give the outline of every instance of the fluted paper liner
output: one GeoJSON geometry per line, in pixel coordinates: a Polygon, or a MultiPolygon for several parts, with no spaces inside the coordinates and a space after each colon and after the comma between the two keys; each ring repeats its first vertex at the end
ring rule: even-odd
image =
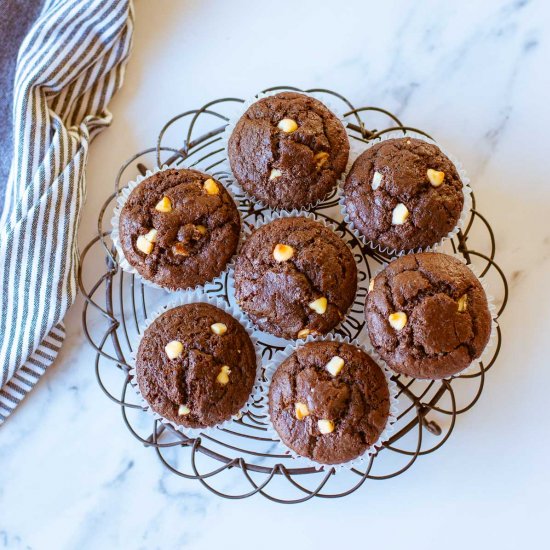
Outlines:
{"type": "Polygon", "coordinates": [[[274,450],[274,454],[290,454],[293,458],[298,459],[306,466],[313,467],[319,469],[323,467],[337,470],[348,470],[352,468],[363,468],[367,465],[371,455],[375,454],[390,437],[394,431],[394,425],[398,417],[398,391],[396,383],[391,379],[392,375],[376,352],[369,346],[361,345],[356,341],[336,335],[329,334],[321,337],[309,337],[297,343],[289,345],[283,350],[276,353],[266,366],[264,372],[264,379],[261,386],[259,407],[255,410],[258,416],[265,416],[265,421],[267,425],[267,434],[277,444],[278,449],[274,450]],[[298,454],[283,443],[273,425],[269,413],[269,389],[274,374],[278,367],[299,348],[310,342],[321,342],[328,341],[350,344],[360,349],[369,355],[382,370],[386,378],[388,385],[390,403],[388,420],[377,441],[369,447],[359,456],[350,461],[339,464],[323,464],[298,454]]]}
{"type": "Polygon", "coordinates": [[[275,208],[267,205],[244,190],[235,177],[232,172],[229,160],[228,147],[229,139],[234,130],[237,123],[251,105],[262,99],[284,92],[292,92],[307,96],[319,101],[339,119],[343,126],[346,132],[350,146],[350,150],[347,163],[345,169],[335,183],[334,187],[328,192],[326,196],[311,203],[302,206],[299,210],[313,210],[319,205],[323,203],[335,188],[339,189],[342,185],[348,172],[351,167],[356,156],[352,155],[353,143],[355,141],[347,127],[347,122],[343,110],[335,105],[329,98],[328,101],[324,97],[321,99],[314,94],[299,90],[283,89],[279,89],[267,92],[261,92],[239,104],[236,107],[235,112],[230,118],[221,137],[221,144],[224,149],[224,161],[221,166],[221,170],[227,173],[230,177],[230,184],[235,195],[242,194],[252,203],[263,209],[269,209],[279,212],[292,211],[297,210],[294,208],[290,209],[282,207],[275,208]]]}
{"type": "MultiPolygon", "coordinates": [[[[229,427],[233,421],[240,418],[244,413],[249,411],[254,404],[259,398],[261,390],[262,362],[257,339],[254,335],[253,327],[241,312],[231,307],[221,297],[212,297],[196,290],[191,292],[185,292],[172,299],[166,304],[158,308],[140,327],[140,333],[134,337],[132,344],[133,351],[130,357],[131,368],[129,372],[131,379],[131,385],[138,396],[141,407],[159,421],[172,427],[190,438],[195,438],[202,434],[213,434],[219,429],[229,427]],[[149,327],[159,316],[176,307],[194,303],[205,303],[217,307],[233,317],[244,328],[250,339],[254,348],[256,359],[256,373],[253,387],[248,398],[237,414],[214,426],[202,428],[191,428],[183,426],[163,417],[155,411],[152,408],[142,395],[137,382],[136,371],[136,360],[140,342],[145,332],[149,327]]],[[[253,412],[256,414],[256,407],[253,412]]]]}
{"type": "Polygon", "coordinates": [[[353,162],[364,152],[374,146],[384,141],[391,139],[413,138],[422,140],[437,146],[451,161],[456,168],[462,182],[462,189],[464,200],[463,207],[458,221],[454,228],[445,236],[437,242],[425,247],[421,247],[414,249],[399,250],[394,248],[385,247],[371,240],[366,239],[365,237],[354,224],[350,217],[345,204],[345,196],[343,190],[343,186],[339,186],[339,200],[341,212],[348,227],[361,242],[373,250],[378,251],[384,254],[395,256],[399,256],[411,253],[437,251],[444,242],[454,237],[466,224],[472,208],[472,200],[471,196],[472,190],[469,184],[470,180],[462,165],[455,157],[433,140],[419,133],[408,131],[394,131],[384,135],[381,137],[366,144],[362,147],[356,146],[353,149],[353,156],[350,148],[350,157],[353,157],[353,162]]]}
{"type": "MultiPolygon", "coordinates": [[[[220,283],[233,265],[242,244],[243,234],[243,223],[242,216],[238,207],[239,205],[232,192],[227,186],[222,184],[235,204],[237,210],[239,214],[240,232],[238,245],[234,255],[227,263],[223,271],[218,275],[212,279],[200,285],[183,289],[173,289],[165,287],[147,279],[139,273],[137,269],[130,264],[126,258],[120,241],[119,224],[121,211],[133,190],[141,183],[156,173],[172,169],[175,167],[164,165],[147,171],[145,175],[140,175],[128,183],[127,186],[119,190],[119,194],[116,198],[116,203],[111,221],[111,239],[117,252],[119,265],[122,270],[135,276],[145,284],[151,287],[172,293],[176,292],[200,290],[204,290],[205,285],[220,283]]],[[[187,167],[183,166],[176,169],[187,169],[187,167]]],[[[189,169],[197,170],[194,167],[189,169]]],[[[215,178],[218,183],[220,184],[219,180],[215,178]]]]}
{"type": "MultiPolygon", "coordinates": [[[[479,362],[485,364],[491,357],[497,340],[498,312],[492,295],[489,291],[489,287],[486,280],[481,275],[477,267],[467,263],[464,257],[458,254],[449,254],[444,252],[432,251],[454,257],[466,266],[471,271],[481,284],[487,299],[487,303],[491,318],[491,329],[489,338],[487,343],[479,358],[475,359],[467,366],[462,370],[457,373],[442,379],[447,381],[448,380],[472,373],[479,362]]],[[[386,262],[378,266],[378,268],[372,274],[371,280],[372,280],[392,262],[386,262]]],[[[410,377],[404,374],[396,373],[408,379],[414,379],[420,381],[429,382],[433,380],[441,380],[441,379],[421,378],[410,377]]],[[[367,323],[365,323],[365,330],[369,345],[374,348],[370,336],[367,323]]],[[[387,368],[391,370],[391,366],[387,364],[387,368]]],[[[393,261],[398,260],[396,257],[393,261]]]]}
{"type": "MultiPolygon", "coordinates": [[[[322,224],[323,226],[332,231],[340,238],[336,230],[337,225],[317,215],[316,213],[303,210],[297,210],[285,211],[281,210],[279,211],[271,211],[263,215],[262,219],[257,219],[254,224],[250,224],[254,229],[245,226],[243,241],[243,245],[250,236],[253,231],[278,219],[287,218],[304,217],[322,224]]],[[[294,340],[278,337],[257,327],[245,311],[241,310],[237,303],[237,306],[255,328],[256,331],[280,342],[286,343],[294,340]]],[[[227,286],[228,294],[233,297],[235,296],[235,272],[232,268],[227,279],[227,286]]],[[[355,295],[350,305],[340,321],[330,332],[337,330],[346,320],[356,298],[359,288],[360,281],[357,279],[357,287],[355,295]]],[[[353,257],[354,252],[345,241],[341,239],[343,243],[350,251],[353,257]]],[[[354,258],[354,262],[357,263],[354,258]]]]}

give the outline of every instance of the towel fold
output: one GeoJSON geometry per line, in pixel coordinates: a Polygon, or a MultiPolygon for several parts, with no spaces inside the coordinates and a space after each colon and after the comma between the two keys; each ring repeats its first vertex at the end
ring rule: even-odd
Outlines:
{"type": "Polygon", "coordinates": [[[38,19],[21,45],[17,62],[13,100],[14,150],[0,227],[0,426],[55,359],[65,337],[63,319],[76,294],[77,288],[76,276],[78,264],[77,233],[81,209],[85,198],[85,170],[90,141],[102,130],[110,124],[112,117],[107,108],[110,99],[121,85],[131,46],[133,26],[132,0],[47,0],[38,19]]]}

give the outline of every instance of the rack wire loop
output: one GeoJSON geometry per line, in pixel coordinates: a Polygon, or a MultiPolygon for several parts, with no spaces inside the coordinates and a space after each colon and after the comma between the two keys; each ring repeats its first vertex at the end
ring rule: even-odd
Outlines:
{"type": "MultiPolygon", "coordinates": [[[[208,171],[225,164],[224,148],[220,146],[221,135],[230,116],[225,110],[245,101],[238,98],[221,98],[173,117],[160,130],[155,146],[139,152],[123,163],[115,179],[115,189],[99,210],[96,236],[82,250],[78,278],[79,288],[85,299],[82,315],[84,334],[96,353],[94,368],[100,388],[110,401],[119,407],[123,421],[132,435],[142,444],[154,450],[167,470],[180,477],[196,480],[216,495],[230,499],[242,499],[258,494],[278,503],[300,503],[315,498],[331,499],[349,495],[369,481],[390,479],[408,471],[419,458],[440,448],[450,437],[459,415],[471,410],[480,398],[486,381],[486,373],[495,363],[502,345],[502,330],[497,326],[496,341],[491,357],[483,363],[478,361],[475,371],[448,380],[423,382],[395,374],[400,406],[394,434],[365,464],[363,470],[335,471],[334,467],[316,470],[281,452],[266,430],[266,419],[250,411],[216,434],[191,438],[151,417],[132,397],[129,360],[133,340],[161,291],[146,286],[133,276],[123,273],[110,238],[110,227],[104,216],[112,209],[124,182],[133,179],[138,172],[142,174],[152,165],[186,166],[208,171]],[[94,282],[84,284],[88,270],[96,272],[98,264],[105,266],[94,282]],[[167,144],[170,135],[184,143],[167,144]],[[226,489],[228,476],[235,478],[230,490],[226,489]]],[[[479,211],[472,193],[473,204],[467,224],[450,242],[450,252],[461,254],[468,263],[480,262],[481,275],[498,282],[499,318],[508,302],[508,286],[505,274],[495,260],[496,239],[489,221],[479,211]]],[[[365,294],[360,287],[388,257],[363,245],[332,212],[338,205],[338,196],[334,192],[316,207],[316,214],[336,225],[339,233],[352,248],[358,265],[359,291],[345,323],[339,330],[353,339],[365,330],[362,312],[365,294]]],[[[421,130],[405,126],[396,116],[384,109],[372,106],[355,108],[342,94],[325,89],[311,89],[305,91],[341,104],[351,138],[366,144],[393,130],[410,130],[429,136],[421,130]],[[387,126],[377,129],[371,128],[373,117],[385,117],[387,126]]],[[[237,191],[236,198],[244,222],[251,225],[267,212],[237,191]]],[[[206,291],[230,301],[226,279],[223,284],[206,286],[206,291]]],[[[264,361],[270,359],[281,347],[270,345],[260,339],[264,361]]],[[[228,184],[232,177],[224,168],[214,174],[228,184]]],[[[277,86],[264,91],[300,89],[288,86],[277,86]]]]}

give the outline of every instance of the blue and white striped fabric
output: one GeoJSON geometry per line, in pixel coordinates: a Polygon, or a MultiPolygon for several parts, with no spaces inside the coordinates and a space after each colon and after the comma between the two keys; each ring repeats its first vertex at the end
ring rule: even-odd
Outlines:
{"type": "Polygon", "coordinates": [[[132,0],[46,0],[41,14],[21,46],[18,58],[14,89],[14,151],[0,228],[0,426],[57,356],[65,335],[63,319],[77,292],[76,274],[78,261],[77,232],[81,210],[85,197],[85,169],[90,141],[110,123],[113,116],[107,109],[108,102],[121,85],[131,45],[133,26],[132,0]]]}

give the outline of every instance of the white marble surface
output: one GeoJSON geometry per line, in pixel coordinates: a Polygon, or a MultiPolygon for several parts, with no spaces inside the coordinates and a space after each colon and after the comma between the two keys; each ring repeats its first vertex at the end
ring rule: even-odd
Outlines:
{"type": "Polygon", "coordinates": [[[342,548],[349,544],[396,548],[528,548],[546,545],[550,486],[548,469],[550,360],[547,347],[550,334],[550,187],[548,183],[550,110],[548,106],[550,43],[550,3],[542,1],[426,2],[295,2],[281,0],[270,7],[261,2],[186,2],[137,0],[135,43],[125,85],[113,101],[114,125],[93,143],[88,169],[88,199],[80,227],[82,245],[94,234],[97,209],[110,191],[118,165],[135,151],[150,145],[163,121],[175,114],[221,96],[247,96],[269,85],[324,86],[339,90],[357,104],[382,105],[400,114],[405,122],[427,129],[460,158],[471,174],[480,207],[496,229],[499,261],[510,280],[510,303],[501,321],[505,338],[499,362],[490,373],[480,403],[461,419],[452,439],[438,452],[418,462],[408,473],[391,481],[371,483],[341,501],[313,501],[295,508],[272,504],[259,497],[242,501],[221,501],[194,482],[177,479],[165,472],[155,455],[135,442],[123,426],[119,412],[100,392],[93,373],[94,352],[86,344],[81,325],[81,297],[67,316],[68,339],[58,360],[21,407],[0,430],[0,547],[41,549],[180,548],[342,548]]]}

